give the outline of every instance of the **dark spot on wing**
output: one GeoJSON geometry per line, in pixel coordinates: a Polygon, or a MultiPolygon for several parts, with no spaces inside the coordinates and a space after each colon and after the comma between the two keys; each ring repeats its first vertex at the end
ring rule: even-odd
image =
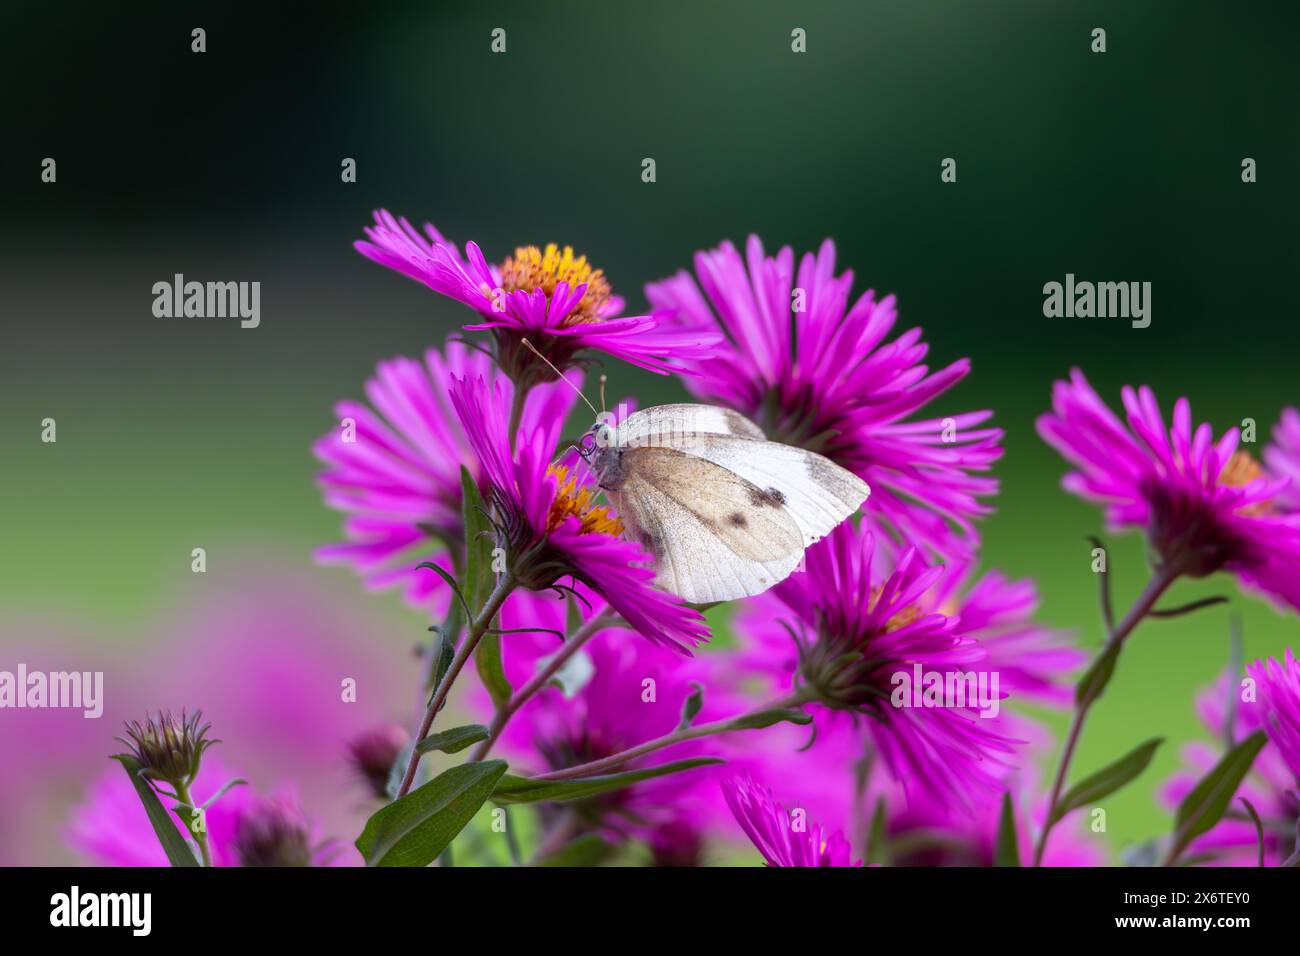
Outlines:
{"type": "Polygon", "coordinates": [[[642,530],[638,536],[640,544],[657,559],[661,559],[664,554],[663,543],[650,532],[642,530]]]}
{"type": "Polygon", "coordinates": [[[747,522],[743,514],[736,512],[728,516],[728,523],[735,527],[745,527],[747,522]]]}
{"type": "Polygon", "coordinates": [[[784,505],[786,500],[782,492],[773,487],[763,490],[755,488],[750,492],[749,497],[751,504],[758,506],[778,507],[784,505]]]}

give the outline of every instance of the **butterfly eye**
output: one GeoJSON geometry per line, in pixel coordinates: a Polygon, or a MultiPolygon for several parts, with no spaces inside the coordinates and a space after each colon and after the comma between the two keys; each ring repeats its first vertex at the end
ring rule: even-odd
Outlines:
{"type": "Polygon", "coordinates": [[[582,436],[578,449],[580,455],[585,458],[591,455],[595,450],[597,442],[595,437],[590,431],[582,436]]]}

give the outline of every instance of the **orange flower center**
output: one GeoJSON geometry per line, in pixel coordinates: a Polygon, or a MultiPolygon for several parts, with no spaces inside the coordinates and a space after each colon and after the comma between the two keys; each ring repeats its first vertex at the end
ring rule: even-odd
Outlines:
{"type": "Polygon", "coordinates": [[[1223,484],[1235,487],[1245,486],[1263,475],[1262,467],[1256,459],[1247,452],[1238,450],[1234,453],[1223,470],[1219,480],[1223,484]]]}
{"type": "MultiPolygon", "coordinates": [[[[922,610],[914,605],[903,608],[886,621],[885,633],[891,633],[915,621],[922,616],[922,610]]],[[[882,586],[876,585],[871,588],[868,606],[868,610],[873,610],[878,602],[883,590],[882,586]]]]}
{"type": "Polygon", "coordinates": [[[514,257],[507,257],[501,267],[501,286],[505,292],[542,290],[549,300],[559,282],[567,282],[571,289],[586,283],[587,288],[581,300],[563,321],[564,327],[601,321],[600,311],[611,295],[612,290],[602,271],[593,267],[584,256],[576,256],[571,246],[561,248],[552,242],[546,246],[544,251],[535,246],[517,247],[514,257]]]}
{"type": "MultiPolygon", "coordinates": [[[[1263,476],[1264,472],[1259,462],[1247,452],[1238,450],[1231,457],[1219,477],[1219,484],[1231,487],[1243,487],[1263,476]]],[[[1239,514],[1254,517],[1269,513],[1272,509],[1272,501],[1260,501],[1240,509],[1239,514]]]]}
{"type": "Polygon", "coordinates": [[[616,537],[622,536],[624,529],[622,521],[610,514],[608,507],[594,505],[594,493],[589,486],[579,486],[577,481],[565,466],[556,465],[548,469],[548,473],[556,477],[558,484],[556,495],[549,509],[546,532],[553,531],[570,516],[577,517],[581,524],[580,533],[601,533],[616,537]]]}

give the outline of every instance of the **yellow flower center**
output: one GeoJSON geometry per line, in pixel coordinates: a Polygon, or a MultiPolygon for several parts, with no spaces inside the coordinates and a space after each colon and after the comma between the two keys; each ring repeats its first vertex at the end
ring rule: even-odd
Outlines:
{"type": "Polygon", "coordinates": [[[548,469],[548,473],[556,477],[558,484],[556,495],[550,507],[547,520],[547,532],[553,531],[566,519],[571,516],[577,517],[581,523],[580,533],[601,533],[617,537],[622,536],[624,529],[622,521],[610,514],[608,507],[594,505],[594,494],[589,486],[579,487],[576,479],[565,466],[556,465],[548,469]]]}
{"type": "Polygon", "coordinates": [[[1247,452],[1238,450],[1234,453],[1223,470],[1219,480],[1223,484],[1234,487],[1244,486],[1264,475],[1262,468],[1257,460],[1247,452]]]}
{"type": "MultiPolygon", "coordinates": [[[[885,633],[891,633],[915,621],[923,615],[921,609],[914,605],[903,608],[897,612],[886,622],[885,633]]],[[[883,587],[879,584],[871,587],[868,606],[868,610],[874,610],[883,591],[883,587]]]]}
{"type": "MultiPolygon", "coordinates": [[[[1219,477],[1219,484],[1231,487],[1242,487],[1265,475],[1258,461],[1246,451],[1237,450],[1231,457],[1219,477]]],[[[1272,509],[1272,501],[1261,501],[1239,509],[1239,513],[1247,516],[1254,517],[1269,513],[1272,509]]]]}
{"type": "Polygon", "coordinates": [[[501,286],[505,292],[542,290],[549,300],[559,282],[567,282],[571,289],[586,283],[587,288],[581,300],[561,323],[564,327],[601,321],[600,311],[610,297],[612,290],[602,271],[593,267],[584,256],[575,256],[572,247],[566,246],[561,250],[555,243],[546,246],[544,251],[535,246],[517,247],[514,257],[507,257],[501,267],[501,286]]]}

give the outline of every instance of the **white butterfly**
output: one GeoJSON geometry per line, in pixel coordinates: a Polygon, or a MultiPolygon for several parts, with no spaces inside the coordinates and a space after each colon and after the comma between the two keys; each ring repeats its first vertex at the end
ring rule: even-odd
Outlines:
{"type": "Polygon", "coordinates": [[[805,550],[858,510],[870,493],[866,483],[847,470],[815,452],[767,440],[758,425],[732,410],[699,404],[671,404],[634,412],[615,427],[604,419],[591,428],[592,439],[580,451],[623,522],[627,536],[654,554],[658,585],[691,603],[704,604],[760,594],[786,578],[799,566],[805,550]]]}

